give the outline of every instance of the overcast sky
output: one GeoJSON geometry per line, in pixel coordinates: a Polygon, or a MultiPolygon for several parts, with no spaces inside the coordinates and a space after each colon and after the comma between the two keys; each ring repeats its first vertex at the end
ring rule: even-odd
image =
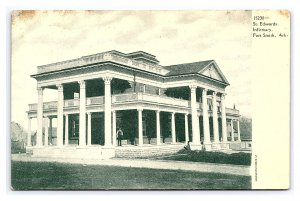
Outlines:
{"type": "MultiPolygon", "coordinates": [[[[80,57],[86,55],[103,52],[114,49],[126,53],[141,50],[155,55],[162,65],[168,65],[214,59],[231,85],[226,88],[226,107],[231,107],[235,104],[241,115],[251,117],[251,11],[164,11],[160,12],[154,11],[71,11],[28,11],[13,14],[12,19],[12,97],[12,121],[18,122],[27,129],[27,116],[28,104],[37,102],[36,80],[29,76],[36,73],[38,65],[46,64],[80,57]]],[[[44,90],[44,101],[55,100],[57,95],[56,90],[44,90]]],[[[36,129],[34,125],[36,121],[33,121],[33,129],[36,129]]]]}

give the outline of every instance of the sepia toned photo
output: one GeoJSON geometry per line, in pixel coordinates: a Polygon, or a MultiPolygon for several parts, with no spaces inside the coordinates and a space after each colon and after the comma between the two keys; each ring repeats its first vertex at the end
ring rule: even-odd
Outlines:
{"type": "MultiPolygon", "coordinates": [[[[246,190],[259,188],[260,181],[268,181],[264,177],[262,164],[265,156],[264,147],[262,137],[271,137],[267,132],[252,132],[252,121],[263,122],[255,116],[264,117],[266,110],[257,110],[257,101],[259,97],[255,95],[259,76],[255,76],[259,65],[265,59],[257,59],[258,51],[265,51],[259,47],[267,40],[276,47],[274,41],[280,41],[289,50],[289,11],[256,11],[247,10],[205,11],[43,11],[20,10],[12,12],[11,17],[11,131],[11,189],[16,190],[224,190],[246,190]]],[[[279,133],[283,136],[281,143],[282,157],[286,160],[281,168],[284,173],[276,172],[283,183],[274,182],[275,186],[263,184],[264,188],[288,189],[289,145],[289,129],[279,133]]],[[[285,51],[281,55],[284,62],[283,70],[289,69],[289,52],[285,51]]],[[[272,138],[268,138],[268,143],[273,144],[272,138]]],[[[263,69],[259,69],[260,75],[264,74],[263,69]]]]}

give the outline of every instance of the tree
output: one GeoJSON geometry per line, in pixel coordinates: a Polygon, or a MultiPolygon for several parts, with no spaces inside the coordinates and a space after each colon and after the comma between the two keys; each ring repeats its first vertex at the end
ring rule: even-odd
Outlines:
{"type": "Polygon", "coordinates": [[[243,117],[243,115],[240,119],[240,128],[241,140],[252,140],[252,120],[251,118],[243,117]]]}

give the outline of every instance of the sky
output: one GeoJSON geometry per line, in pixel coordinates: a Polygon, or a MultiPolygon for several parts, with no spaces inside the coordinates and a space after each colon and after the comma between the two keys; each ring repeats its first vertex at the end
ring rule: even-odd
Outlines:
{"type": "MultiPolygon", "coordinates": [[[[22,11],[12,13],[12,24],[11,39],[12,43],[11,98],[11,120],[21,124],[26,130],[28,104],[37,102],[36,80],[29,76],[37,73],[37,66],[80,57],[86,55],[112,50],[116,50],[126,53],[137,51],[144,51],[157,56],[161,66],[209,60],[214,59],[231,85],[226,88],[226,107],[232,108],[234,104],[242,116],[251,117],[251,11],[22,11]]],[[[44,101],[56,100],[57,94],[56,90],[45,89],[44,94],[44,101]]],[[[35,129],[34,121],[31,129],[35,129]]]]}

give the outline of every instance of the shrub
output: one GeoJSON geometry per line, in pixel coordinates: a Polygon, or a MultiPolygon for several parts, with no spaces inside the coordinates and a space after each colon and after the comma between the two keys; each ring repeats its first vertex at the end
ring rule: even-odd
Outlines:
{"type": "Polygon", "coordinates": [[[251,165],[251,154],[242,152],[229,154],[228,153],[218,152],[198,151],[193,151],[181,150],[177,153],[181,155],[175,155],[171,157],[165,158],[168,160],[186,161],[199,162],[218,163],[225,164],[246,165],[251,165]]]}

